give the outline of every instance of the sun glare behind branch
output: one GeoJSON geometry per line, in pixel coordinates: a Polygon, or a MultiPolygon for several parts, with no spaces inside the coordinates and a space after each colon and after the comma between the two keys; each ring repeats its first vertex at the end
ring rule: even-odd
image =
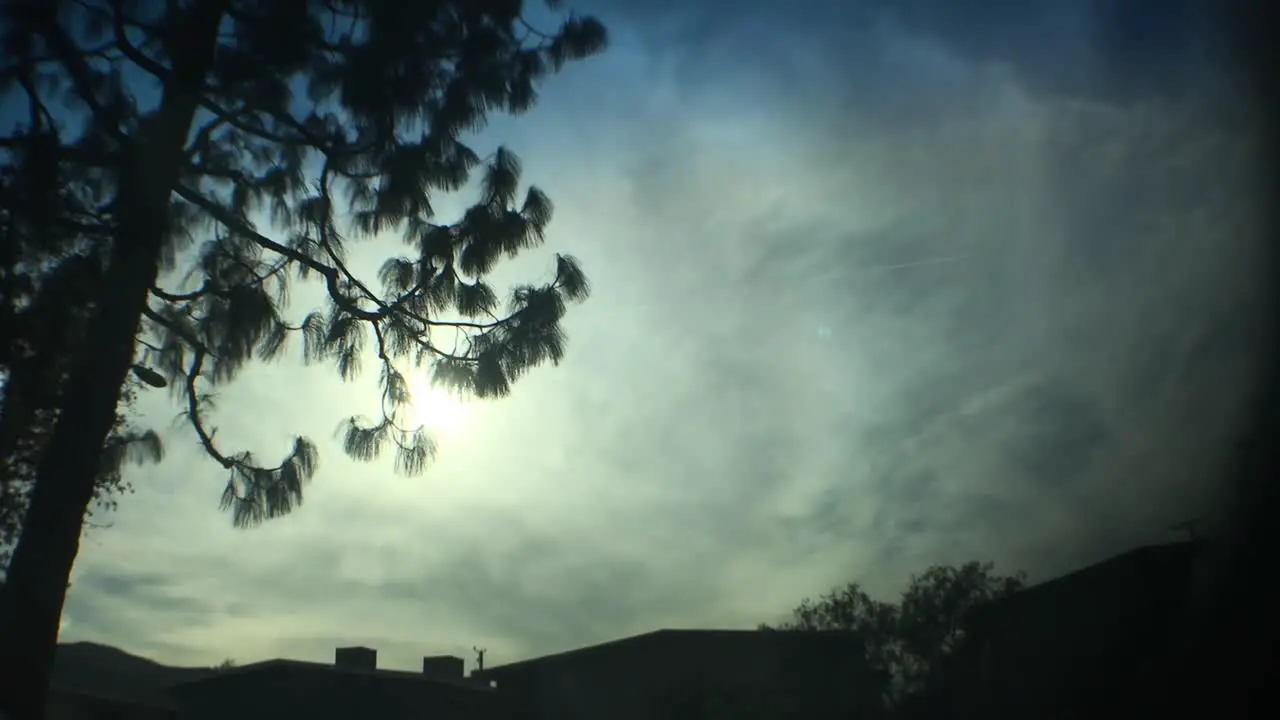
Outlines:
{"type": "Polygon", "coordinates": [[[465,425],[470,409],[467,402],[457,397],[444,388],[432,386],[428,377],[410,379],[410,388],[412,395],[412,404],[408,409],[408,416],[413,426],[423,426],[435,432],[455,432],[465,425]]]}

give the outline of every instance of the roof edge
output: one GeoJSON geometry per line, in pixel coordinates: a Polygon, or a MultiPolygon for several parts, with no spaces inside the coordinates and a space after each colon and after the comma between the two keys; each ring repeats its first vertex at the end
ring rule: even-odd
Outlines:
{"type": "Polygon", "coordinates": [[[488,679],[491,673],[497,675],[509,670],[523,668],[538,663],[565,659],[605,648],[609,648],[665,636],[680,634],[711,634],[715,633],[748,635],[769,634],[775,636],[783,635],[814,636],[818,634],[856,636],[854,631],[769,630],[749,629],[682,628],[664,628],[639,634],[524,659],[474,672],[470,676],[484,679],[488,679]]]}
{"type": "Polygon", "coordinates": [[[1009,595],[974,606],[968,611],[966,619],[967,623],[983,623],[1001,609],[1024,602],[1029,597],[1038,597],[1045,593],[1046,589],[1060,586],[1126,562],[1132,562],[1139,558],[1160,554],[1185,553],[1191,556],[1203,550],[1211,542],[1201,538],[1196,539],[1145,545],[1128,550],[1026,587],[1009,595]]]}
{"type": "Polygon", "coordinates": [[[274,658],[220,670],[215,670],[204,676],[180,681],[167,686],[169,690],[217,680],[230,676],[240,675],[275,667],[298,668],[349,675],[405,679],[430,684],[480,691],[492,691],[489,687],[469,681],[467,678],[451,679],[408,670],[351,668],[347,667],[340,667],[327,663],[281,658],[274,658]]]}

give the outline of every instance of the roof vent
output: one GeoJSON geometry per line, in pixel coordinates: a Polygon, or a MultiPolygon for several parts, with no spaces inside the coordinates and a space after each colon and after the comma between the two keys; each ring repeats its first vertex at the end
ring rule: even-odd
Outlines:
{"type": "Polygon", "coordinates": [[[377,653],[375,649],[360,646],[339,648],[335,649],[335,667],[347,669],[375,670],[377,653]]]}
{"type": "Polygon", "coordinates": [[[422,674],[432,677],[447,679],[460,679],[464,677],[464,660],[460,657],[444,655],[446,656],[425,656],[422,661],[422,674]]]}

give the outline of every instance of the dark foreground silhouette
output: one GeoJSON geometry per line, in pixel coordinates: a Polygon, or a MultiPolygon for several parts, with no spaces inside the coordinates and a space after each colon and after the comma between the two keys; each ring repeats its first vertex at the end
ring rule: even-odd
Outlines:
{"type": "MultiPolygon", "coordinates": [[[[477,716],[506,720],[527,718],[567,720],[684,718],[846,720],[854,718],[1015,717],[1082,717],[1124,687],[1134,668],[1154,668],[1173,650],[1212,549],[1207,543],[1195,541],[1140,548],[1043,583],[970,605],[955,619],[940,615],[937,627],[963,626],[956,644],[888,656],[882,654],[900,631],[913,649],[921,621],[913,617],[889,630],[861,624],[856,610],[838,622],[813,623],[801,629],[717,630],[664,630],[465,673],[462,657],[424,656],[420,673],[380,669],[374,648],[337,648],[333,663],[275,660],[210,668],[172,668],[108,647],[84,643],[59,646],[49,709],[98,707],[103,712],[178,720],[209,717],[405,717],[428,712],[445,719],[477,716]]],[[[927,581],[947,574],[926,571],[924,587],[941,601],[956,584],[927,581]]],[[[931,615],[914,608],[922,588],[909,586],[902,603],[908,614],[931,615]]],[[[813,619],[807,603],[796,616],[813,619]]],[[[857,596],[846,593],[827,596],[828,601],[857,596]]],[[[846,613],[851,607],[830,605],[833,612],[846,613]]]]}

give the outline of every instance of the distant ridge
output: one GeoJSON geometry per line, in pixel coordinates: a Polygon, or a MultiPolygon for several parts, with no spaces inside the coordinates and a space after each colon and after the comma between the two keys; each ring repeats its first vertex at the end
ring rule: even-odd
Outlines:
{"type": "Polygon", "coordinates": [[[198,679],[214,672],[213,668],[168,666],[111,646],[88,642],[76,642],[58,645],[51,681],[51,689],[147,703],[167,704],[166,688],[174,684],[198,679]]]}

